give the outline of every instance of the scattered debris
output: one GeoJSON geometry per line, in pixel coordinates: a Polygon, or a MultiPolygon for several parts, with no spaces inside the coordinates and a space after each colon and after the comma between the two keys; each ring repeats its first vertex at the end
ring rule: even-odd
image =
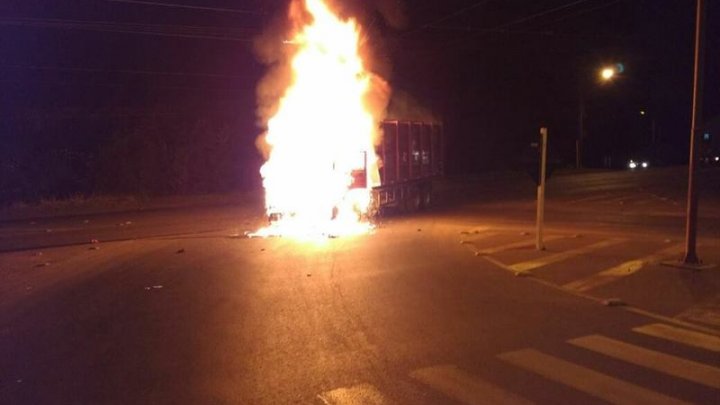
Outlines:
{"type": "Polygon", "coordinates": [[[176,254],[180,254],[185,253],[185,249],[183,248],[182,248],[178,250],[177,249],[176,254]]]}
{"type": "Polygon", "coordinates": [[[618,298],[611,298],[601,301],[604,306],[612,307],[625,306],[626,304],[622,299],[618,298]]]}

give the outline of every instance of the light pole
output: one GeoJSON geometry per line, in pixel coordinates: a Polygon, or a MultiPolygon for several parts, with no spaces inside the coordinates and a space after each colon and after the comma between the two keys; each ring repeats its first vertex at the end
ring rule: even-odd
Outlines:
{"type": "MultiPolygon", "coordinates": [[[[578,113],[579,135],[576,141],[576,168],[582,168],[582,146],[585,136],[585,117],[586,113],[585,108],[585,100],[582,81],[581,78],[579,93],[579,108],[578,113]]],[[[620,64],[613,66],[604,66],[597,72],[601,83],[608,83],[614,80],[623,70],[622,65],[620,64]]]]}
{"type": "Polygon", "coordinates": [[[690,139],[690,151],[688,173],[687,211],[686,220],[686,236],[684,256],[682,262],[687,265],[696,265],[701,264],[696,252],[697,226],[697,218],[698,202],[697,191],[695,187],[696,167],[696,136],[701,127],[702,113],[702,85],[704,58],[703,46],[704,38],[704,23],[705,17],[704,0],[697,0],[695,38],[694,69],[693,92],[693,106],[690,139]]]}

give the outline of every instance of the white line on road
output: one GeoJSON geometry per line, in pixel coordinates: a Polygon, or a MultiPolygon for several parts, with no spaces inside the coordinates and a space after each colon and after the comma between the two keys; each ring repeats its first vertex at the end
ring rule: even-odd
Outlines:
{"type": "Polygon", "coordinates": [[[633,331],[639,333],[688,345],[716,352],[720,352],[720,337],[714,336],[669,325],[657,323],[634,328],[633,331]]]}
{"type": "Polygon", "coordinates": [[[515,394],[502,389],[475,376],[469,374],[452,365],[438,366],[420,369],[413,371],[410,376],[456,400],[463,403],[472,405],[491,404],[530,404],[533,403],[515,394]]]}
{"type": "Polygon", "coordinates": [[[586,246],[554,254],[541,258],[524,262],[514,264],[509,266],[512,270],[519,271],[526,271],[541,267],[568,259],[580,255],[592,252],[592,251],[618,244],[625,241],[625,239],[610,239],[586,246]]]}
{"type": "MultiPolygon", "coordinates": [[[[515,242],[488,248],[483,249],[476,251],[476,254],[481,255],[485,255],[497,253],[508,250],[535,246],[535,240],[525,240],[523,241],[515,242]]],[[[570,237],[563,235],[544,236],[544,241],[550,241],[570,237]]]]}
{"type": "Polygon", "coordinates": [[[524,349],[519,351],[504,353],[497,357],[509,363],[533,372],[551,380],[564,384],[613,404],[651,405],[672,404],[688,404],[685,402],[677,399],[609,376],[579,365],[554,357],[533,349],[524,349]]]}
{"type": "Polygon", "coordinates": [[[635,273],[643,268],[647,265],[667,258],[668,256],[681,251],[683,248],[683,244],[678,244],[661,250],[652,254],[639,259],[629,261],[605,270],[588,277],[565,284],[563,287],[567,289],[584,292],[615,281],[621,278],[635,273]]]}
{"type": "Polygon", "coordinates": [[[571,344],[637,365],[680,378],[715,388],[720,388],[720,369],[701,363],[637,346],[599,335],[592,335],[569,340],[571,344]]]}

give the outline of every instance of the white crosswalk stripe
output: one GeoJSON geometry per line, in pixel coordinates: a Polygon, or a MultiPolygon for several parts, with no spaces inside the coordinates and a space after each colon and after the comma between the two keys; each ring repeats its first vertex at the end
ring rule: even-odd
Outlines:
{"type": "Polygon", "coordinates": [[[475,376],[469,374],[452,365],[443,365],[415,370],[410,375],[417,380],[422,382],[427,385],[462,403],[473,405],[490,404],[530,404],[533,403],[517,395],[502,389],[475,376]]]}
{"type": "Polygon", "coordinates": [[[635,273],[649,264],[665,259],[669,256],[682,250],[683,244],[677,244],[636,260],[632,260],[606,270],[600,272],[586,278],[573,281],[564,285],[564,288],[576,291],[583,292],[599,287],[635,273]]]}
{"type": "Polygon", "coordinates": [[[509,266],[513,271],[527,271],[569,259],[573,257],[588,253],[624,242],[626,239],[609,239],[589,245],[583,246],[579,248],[569,250],[550,255],[533,260],[514,264],[509,266]]]}
{"type": "Polygon", "coordinates": [[[715,352],[720,352],[720,337],[698,332],[663,324],[652,324],[634,328],[633,331],[639,333],[696,347],[715,352]]]}
{"type": "Polygon", "coordinates": [[[516,351],[505,353],[497,357],[509,363],[591,395],[613,404],[644,405],[681,404],[688,404],[683,401],[613,377],[533,349],[524,349],[516,351]]]}
{"type": "Polygon", "coordinates": [[[720,369],[704,364],[667,354],[623,342],[599,335],[591,335],[567,341],[574,345],[600,353],[627,362],[680,378],[715,388],[720,388],[720,369]]]}

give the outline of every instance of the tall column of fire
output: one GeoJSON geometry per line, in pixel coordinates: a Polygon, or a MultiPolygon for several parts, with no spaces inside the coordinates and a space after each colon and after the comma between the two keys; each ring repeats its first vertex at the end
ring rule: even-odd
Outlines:
{"type": "Polygon", "coordinates": [[[289,16],[295,31],[284,45],[293,49],[288,54],[291,77],[280,97],[273,115],[268,119],[264,142],[268,152],[267,160],[261,168],[267,211],[272,224],[257,234],[294,236],[317,235],[348,235],[366,231],[370,227],[362,218],[370,204],[370,189],[377,181],[377,163],[373,143],[377,136],[378,124],[382,117],[374,116],[368,100],[374,85],[384,82],[368,71],[360,52],[361,31],[357,22],[352,19],[343,20],[331,10],[324,0],[294,0],[290,6],[289,16]]]}

